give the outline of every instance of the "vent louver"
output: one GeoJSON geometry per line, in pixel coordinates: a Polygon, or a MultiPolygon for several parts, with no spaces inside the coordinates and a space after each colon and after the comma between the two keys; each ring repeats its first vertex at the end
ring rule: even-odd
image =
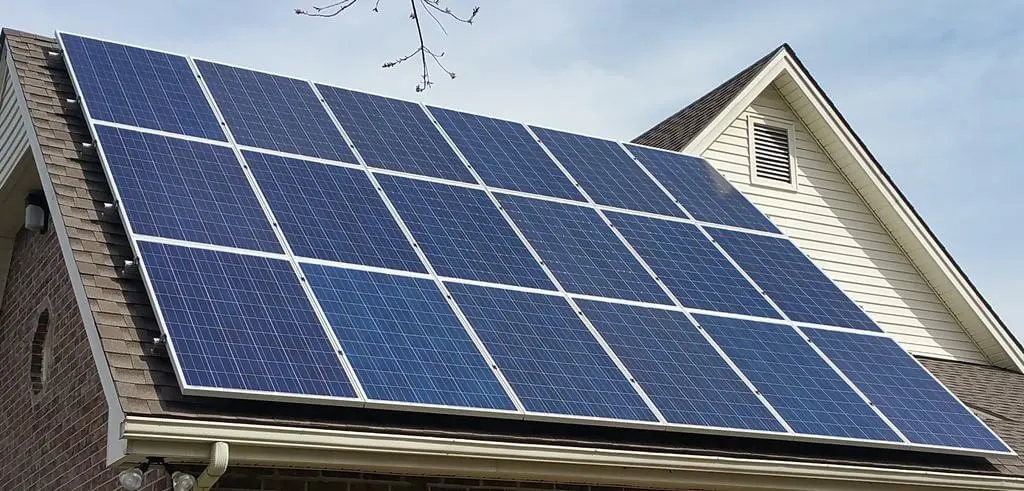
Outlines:
{"type": "Polygon", "coordinates": [[[793,184],[793,169],[791,164],[790,141],[789,134],[787,129],[757,122],[753,122],[752,127],[753,136],[754,172],[757,178],[789,184],[793,184]]]}

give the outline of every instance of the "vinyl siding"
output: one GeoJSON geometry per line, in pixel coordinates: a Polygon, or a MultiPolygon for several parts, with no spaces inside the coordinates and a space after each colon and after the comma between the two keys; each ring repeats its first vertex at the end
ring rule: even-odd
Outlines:
{"type": "Polygon", "coordinates": [[[704,157],[740,189],[788,235],[887,332],[891,334],[909,350],[917,354],[978,363],[989,363],[983,353],[871,211],[861,197],[790,109],[774,86],[770,86],[704,151],[704,157]],[[747,119],[750,114],[793,123],[796,129],[797,191],[750,185],[750,176],[747,119]]]}
{"type": "MultiPolygon", "coordinates": [[[[29,136],[21,113],[18,108],[18,100],[15,94],[15,87],[14,78],[7,72],[5,63],[0,63],[0,185],[6,182],[10,173],[15,167],[17,162],[28,147],[29,143],[29,136]]],[[[4,61],[0,55],[0,62],[4,61]]]]}

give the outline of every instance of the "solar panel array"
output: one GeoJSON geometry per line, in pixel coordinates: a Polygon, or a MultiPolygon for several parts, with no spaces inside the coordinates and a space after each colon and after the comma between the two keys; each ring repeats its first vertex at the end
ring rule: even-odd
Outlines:
{"type": "Polygon", "coordinates": [[[162,329],[183,391],[190,394],[368,406],[654,428],[975,454],[1010,453],[1010,449],[874,323],[738,191],[701,158],[526,125],[68,34],[58,35],[162,329]]]}

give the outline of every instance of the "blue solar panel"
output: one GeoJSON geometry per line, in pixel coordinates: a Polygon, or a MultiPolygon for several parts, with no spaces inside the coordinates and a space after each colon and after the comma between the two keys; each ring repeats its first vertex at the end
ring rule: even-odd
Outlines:
{"type": "Polygon", "coordinates": [[[544,151],[525,127],[519,123],[438,108],[430,107],[431,112],[484,182],[489,186],[580,201],[584,198],[553,160],[544,151]]]}
{"type": "Polygon", "coordinates": [[[783,427],[682,312],[595,301],[578,301],[581,309],[670,423],[784,432],[783,427]]]}
{"type": "Polygon", "coordinates": [[[692,429],[751,436],[795,429],[797,439],[961,453],[1007,453],[1007,447],[890,338],[721,175],[700,158],[541,128],[366,94],[107,42],[59,33],[67,64],[99,144],[101,157],[143,265],[142,272],[169,345],[179,383],[186,394],[327,402],[340,398],[426,411],[460,408],[515,415],[519,398],[533,417],[575,423],[595,417],[618,423],[658,423],[661,414],[675,430],[692,429]],[[820,328],[822,324],[874,331],[806,328],[815,345],[779,317],[820,328]],[[433,266],[453,292],[450,299],[427,273],[433,266]],[[673,305],[675,298],[698,316],[703,328],[673,305]],[[244,162],[226,141],[229,132],[243,148],[244,162]],[[552,274],[583,310],[558,292],[552,274]],[[350,358],[352,371],[337,351],[337,337],[350,358]],[[297,264],[285,259],[284,249],[295,253],[297,264]],[[501,204],[479,185],[492,186],[501,204]]]}
{"type": "Polygon", "coordinates": [[[696,226],[689,224],[620,213],[608,213],[609,218],[683,305],[693,308],[776,318],[780,317],[775,310],[696,226]]]}
{"type": "Polygon", "coordinates": [[[108,167],[117,187],[121,204],[127,214],[134,233],[234,247],[277,252],[283,250],[233,151],[226,147],[98,125],[95,129],[108,167]]]}
{"type": "Polygon", "coordinates": [[[339,359],[290,265],[286,261],[139,241],[145,272],[148,276],[185,383],[195,389],[233,389],[310,396],[354,397],[354,392],[339,359]]]}
{"type": "Polygon", "coordinates": [[[435,283],[431,280],[304,264],[302,268],[368,398],[377,400],[480,408],[514,410],[514,406],[491,369],[456,316],[435,283]]]}
{"type": "Polygon", "coordinates": [[[418,272],[427,272],[424,266],[364,171],[253,152],[244,152],[244,156],[257,180],[294,253],[299,256],[418,272]]]}
{"type": "Polygon", "coordinates": [[[892,340],[888,338],[814,329],[804,329],[805,333],[890,420],[912,442],[924,444],[1008,452],[1008,448],[968,410],[892,340]]]}
{"type": "Polygon", "coordinates": [[[420,106],[414,103],[318,84],[319,90],[368,166],[475,183],[475,179],[420,106]]]}
{"type": "Polygon", "coordinates": [[[697,315],[696,320],[712,337],[791,427],[798,433],[888,441],[901,441],[896,434],[803,339],[791,326],[739,319],[697,315]]]}
{"type": "Polygon", "coordinates": [[[225,136],[195,76],[184,57],[61,33],[60,38],[91,118],[134,126],[223,141],[225,136]]]}
{"type": "Polygon", "coordinates": [[[703,159],[666,151],[632,145],[628,148],[651,173],[682,205],[697,220],[771,232],[778,232],[777,228],[743,195],[703,159]]]}
{"type": "Polygon", "coordinates": [[[238,144],[345,162],[356,163],[356,159],[309,84],[305,81],[197,60],[197,65],[212,95],[238,144]]]}
{"type": "Polygon", "coordinates": [[[645,421],[656,420],[643,400],[565,300],[561,297],[452,283],[447,285],[459,305],[527,410],[532,412],[645,421]]]}
{"type": "Polygon", "coordinates": [[[873,321],[829,279],[789,240],[785,239],[720,229],[708,228],[709,232],[724,249],[789,317],[796,321],[854,328],[875,331],[881,331],[873,321]]]}
{"type": "Polygon", "coordinates": [[[597,296],[670,304],[671,300],[601,218],[594,209],[521,197],[501,195],[499,200],[531,244],[567,291],[597,296]]]}
{"type": "Polygon", "coordinates": [[[378,175],[378,180],[439,275],[444,276],[540,288],[555,289],[540,266],[484,191],[388,175],[378,175]]]}
{"type": "Polygon", "coordinates": [[[672,216],[686,216],[657,185],[615,142],[542,128],[531,127],[543,143],[584,189],[596,203],[611,206],[672,216]]]}

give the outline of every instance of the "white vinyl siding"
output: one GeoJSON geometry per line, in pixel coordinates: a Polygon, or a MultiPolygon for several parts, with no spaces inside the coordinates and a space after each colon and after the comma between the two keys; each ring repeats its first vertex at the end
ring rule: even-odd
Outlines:
{"type": "Polygon", "coordinates": [[[703,156],[742,191],[786,233],[886,331],[891,334],[909,350],[917,354],[978,363],[989,363],[985,356],[871,211],[860,196],[789,108],[774,86],[769,86],[707,149],[703,156]],[[751,184],[749,121],[751,117],[785,122],[792,125],[795,157],[795,189],[781,189],[751,184]]]}
{"type": "Polygon", "coordinates": [[[25,123],[18,108],[18,100],[15,94],[15,79],[7,72],[4,65],[0,65],[0,105],[0,184],[4,183],[29,145],[29,135],[26,129],[25,123]]]}

